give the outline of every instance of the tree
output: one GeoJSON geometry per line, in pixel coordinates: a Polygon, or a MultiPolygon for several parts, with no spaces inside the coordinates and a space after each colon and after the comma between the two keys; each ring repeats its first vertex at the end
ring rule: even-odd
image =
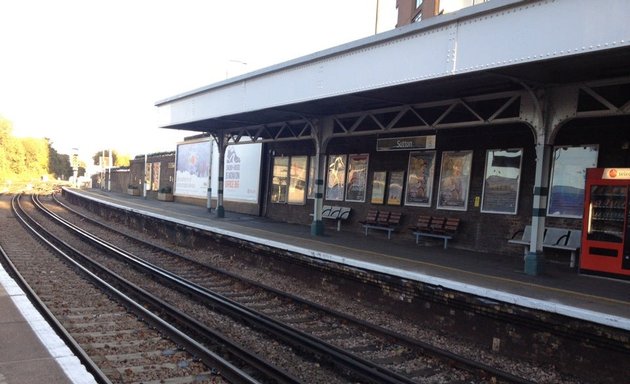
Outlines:
{"type": "Polygon", "coordinates": [[[12,126],[10,121],[0,116],[0,179],[4,180],[8,178],[9,170],[8,154],[7,152],[8,138],[11,136],[12,126]]]}
{"type": "Polygon", "coordinates": [[[23,138],[21,140],[24,151],[24,158],[25,166],[27,169],[27,173],[40,176],[43,175],[48,174],[49,156],[49,147],[47,139],[31,138],[23,138]]]}
{"type": "Polygon", "coordinates": [[[55,178],[60,178],[66,180],[73,175],[73,171],[70,163],[70,159],[69,155],[65,154],[59,154],[52,146],[52,142],[48,140],[48,148],[49,156],[48,169],[49,173],[53,174],[55,178]]]}
{"type": "MultiPolygon", "coordinates": [[[[130,155],[123,155],[119,154],[115,149],[111,151],[112,162],[113,166],[118,167],[128,167],[130,164],[130,155]]],[[[104,166],[107,167],[110,155],[110,150],[103,150],[105,151],[100,151],[95,154],[92,158],[95,165],[102,165],[100,160],[105,154],[104,166]]]]}

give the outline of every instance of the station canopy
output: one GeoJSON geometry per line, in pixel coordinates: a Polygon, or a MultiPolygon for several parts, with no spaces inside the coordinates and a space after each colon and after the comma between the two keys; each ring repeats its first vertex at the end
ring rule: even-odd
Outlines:
{"type": "Polygon", "coordinates": [[[157,102],[160,127],[205,132],[249,127],[383,109],[505,92],[541,90],[566,84],[615,80],[627,83],[630,76],[630,26],[626,16],[630,14],[630,2],[623,0],[609,1],[604,8],[601,3],[585,0],[526,1],[496,0],[413,24],[230,79],[162,100],[157,102]]]}

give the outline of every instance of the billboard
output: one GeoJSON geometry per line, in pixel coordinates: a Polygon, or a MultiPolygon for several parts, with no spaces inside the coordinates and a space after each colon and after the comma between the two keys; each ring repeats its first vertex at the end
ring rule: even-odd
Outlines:
{"type": "Polygon", "coordinates": [[[176,167],[174,189],[174,194],[178,196],[183,196],[203,198],[207,198],[207,190],[210,173],[211,147],[209,139],[187,142],[177,144],[176,161],[176,167]]]}
{"type": "MultiPolygon", "coordinates": [[[[228,201],[252,203],[258,203],[261,160],[262,146],[259,142],[254,144],[249,144],[229,145],[226,150],[224,168],[224,200],[228,201]]],[[[218,175],[218,159],[219,153],[217,144],[213,142],[212,161],[212,175],[218,175]]],[[[216,191],[218,191],[218,176],[212,178],[212,189],[213,197],[216,197],[216,191]]]]}

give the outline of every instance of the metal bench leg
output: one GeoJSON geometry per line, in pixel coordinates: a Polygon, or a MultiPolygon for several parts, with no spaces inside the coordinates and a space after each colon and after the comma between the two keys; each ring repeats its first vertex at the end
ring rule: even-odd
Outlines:
{"type": "Polygon", "coordinates": [[[570,268],[574,268],[576,263],[576,253],[575,251],[571,251],[570,266],[570,268]]]}
{"type": "Polygon", "coordinates": [[[447,249],[448,239],[446,238],[444,238],[444,247],[445,251],[447,249]]]}
{"type": "Polygon", "coordinates": [[[388,240],[391,239],[391,232],[393,231],[389,230],[388,231],[388,240]]]}
{"type": "Polygon", "coordinates": [[[337,230],[339,233],[341,226],[341,220],[337,220],[337,230]]]}

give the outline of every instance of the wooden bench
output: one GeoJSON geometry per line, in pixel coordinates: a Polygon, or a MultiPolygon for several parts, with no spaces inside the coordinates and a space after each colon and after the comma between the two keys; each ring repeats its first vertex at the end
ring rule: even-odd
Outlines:
{"type": "Polygon", "coordinates": [[[416,223],[415,227],[410,228],[416,239],[416,244],[418,244],[421,237],[425,237],[438,238],[442,239],[444,243],[443,247],[447,250],[448,240],[452,239],[457,232],[459,226],[460,218],[430,217],[432,216],[419,216],[416,223]]]}
{"type": "Polygon", "coordinates": [[[341,227],[341,222],[348,219],[351,211],[351,207],[330,206],[326,205],[322,207],[322,219],[326,219],[337,220],[337,231],[340,231],[341,227]]]}
{"type": "MultiPolygon", "coordinates": [[[[544,231],[543,240],[543,248],[547,248],[570,251],[571,252],[570,267],[575,267],[576,263],[576,256],[578,251],[581,247],[581,243],[582,231],[577,229],[571,229],[551,227],[546,227],[544,231]]],[[[528,254],[531,240],[531,225],[527,225],[524,229],[516,232],[507,243],[522,245],[524,246],[524,254],[528,254]],[[523,233],[520,238],[517,237],[519,233],[523,233]]]]}
{"type": "Polygon", "coordinates": [[[397,229],[400,224],[400,222],[402,215],[400,212],[377,210],[370,209],[365,217],[367,218],[360,222],[365,230],[365,234],[367,237],[369,229],[382,230],[388,232],[388,239],[391,239],[391,233],[397,229]]]}

